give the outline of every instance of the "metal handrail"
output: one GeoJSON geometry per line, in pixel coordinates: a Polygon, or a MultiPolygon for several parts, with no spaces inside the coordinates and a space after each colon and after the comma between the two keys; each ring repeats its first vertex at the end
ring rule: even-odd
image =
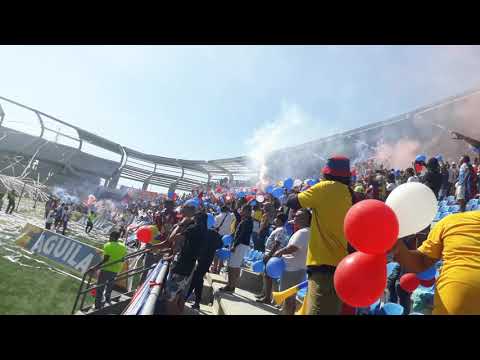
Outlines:
{"type": "Polygon", "coordinates": [[[151,291],[141,311],[140,315],[152,315],[154,312],[156,303],[164,284],[164,281],[167,275],[169,266],[168,267],[168,262],[164,262],[161,269],[159,273],[155,279],[155,287],[151,291]]]}
{"type": "MultiPolygon", "coordinates": [[[[92,290],[105,285],[107,283],[97,284],[92,287],[92,279],[93,275],[96,270],[101,270],[105,267],[120,263],[124,263],[128,259],[141,256],[165,245],[168,241],[164,241],[160,243],[151,246],[151,247],[139,250],[125,256],[121,259],[103,264],[99,267],[93,266],[84,273],[82,278],[72,310],[72,314],[74,314],[81,296],[82,297],[80,305],[80,309],[83,309],[86,295],[92,290]],[[86,288],[83,287],[86,283],[86,288]]],[[[118,273],[115,277],[114,281],[126,279],[140,273],[144,273],[150,270],[154,267],[154,265],[150,267],[146,268],[142,265],[139,267],[118,273]]],[[[163,252],[167,253],[172,250],[168,248],[163,252]]]]}

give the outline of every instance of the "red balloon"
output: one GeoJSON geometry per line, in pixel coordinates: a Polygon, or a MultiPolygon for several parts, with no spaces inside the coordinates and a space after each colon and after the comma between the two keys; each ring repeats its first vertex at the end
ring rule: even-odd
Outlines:
{"type": "Polygon", "coordinates": [[[353,307],[366,307],[371,305],[381,297],[386,287],[387,280],[386,265],[387,259],[385,255],[374,255],[361,252],[354,252],[343,259],[338,265],[334,275],[334,284],[338,297],[345,303],[353,307]]]}
{"type": "Polygon", "coordinates": [[[152,239],[153,235],[151,230],[149,226],[142,226],[137,230],[136,235],[137,239],[142,243],[150,243],[152,239]]]}
{"type": "Polygon", "coordinates": [[[400,279],[400,287],[404,290],[409,293],[411,293],[420,285],[420,281],[414,273],[408,273],[403,275],[400,279]]]}
{"type": "Polygon", "coordinates": [[[352,246],[359,251],[369,254],[383,254],[389,251],[396,243],[399,231],[399,225],[397,217],[393,210],[386,204],[377,200],[370,199],[359,202],[351,207],[347,213],[344,222],[344,232],[346,237],[352,246]]]}
{"type": "Polygon", "coordinates": [[[420,164],[415,164],[415,167],[416,173],[421,173],[423,168],[424,167],[420,164]]]}
{"type": "Polygon", "coordinates": [[[434,285],[436,281],[436,280],[434,277],[433,279],[427,280],[419,280],[420,284],[421,285],[425,287],[430,287],[434,285]]]}

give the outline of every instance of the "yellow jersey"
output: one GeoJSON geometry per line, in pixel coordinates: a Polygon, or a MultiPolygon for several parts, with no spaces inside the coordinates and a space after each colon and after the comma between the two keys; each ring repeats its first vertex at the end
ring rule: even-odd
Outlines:
{"type": "Polygon", "coordinates": [[[480,211],[471,211],[447,216],[435,225],[429,234],[428,238],[417,250],[433,259],[443,259],[443,264],[439,276],[436,282],[433,315],[480,315],[480,211]]]}
{"type": "Polygon", "coordinates": [[[302,207],[312,209],[311,233],[308,248],[306,266],[312,266],[327,265],[336,266],[348,254],[347,247],[347,241],[344,234],[343,227],[345,215],[352,205],[352,196],[347,186],[339,182],[324,180],[304,191],[298,194],[298,199],[302,207]]]}

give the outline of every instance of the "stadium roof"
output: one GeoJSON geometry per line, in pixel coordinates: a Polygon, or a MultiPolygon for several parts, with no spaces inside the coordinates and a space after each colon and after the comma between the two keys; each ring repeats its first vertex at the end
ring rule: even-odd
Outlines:
{"type": "Polygon", "coordinates": [[[83,171],[103,177],[119,177],[168,188],[176,180],[178,189],[187,191],[196,186],[204,184],[209,181],[226,177],[232,180],[243,179],[255,175],[256,171],[249,166],[248,157],[239,157],[211,160],[192,160],[173,158],[156,155],[148,154],[129,148],[113,141],[87,131],[33,108],[4,97],[0,97],[0,126],[11,138],[0,140],[0,151],[17,152],[27,156],[35,154],[37,159],[65,165],[79,173],[83,171]],[[4,119],[10,115],[2,109],[2,101],[21,108],[30,111],[32,116],[32,124],[38,124],[40,133],[37,139],[52,142],[44,137],[45,130],[51,131],[77,142],[77,148],[70,146],[64,149],[65,145],[53,144],[43,144],[43,148],[37,151],[41,142],[36,142],[37,148],[26,149],[24,145],[26,142],[35,143],[35,138],[20,131],[3,126],[4,119]],[[118,155],[121,159],[116,162],[84,150],[85,142],[118,155]],[[53,121],[75,131],[76,136],[47,128],[44,123],[46,119],[53,121]],[[63,160],[56,158],[48,148],[53,146],[72,153],[63,160]],[[10,140],[14,136],[23,138],[16,141],[10,140]],[[105,169],[110,169],[109,173],[105,174],[105,169]]]}

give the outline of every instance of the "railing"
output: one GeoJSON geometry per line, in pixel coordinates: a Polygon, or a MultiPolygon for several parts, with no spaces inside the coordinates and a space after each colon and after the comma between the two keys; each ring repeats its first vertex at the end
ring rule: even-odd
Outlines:
{"type": "MultiPolygon", "coordinates": [[[[86,310],[84,306],[87,295],[93,290],[106,285],[106,283],[93,283],[93,278],[96,270],[101,270],[107,266],[110,266],[119,263],[123,263],[129,259],[130,259],[142,256],[159,248],[165,245],[165,241],[145,249],[139,250],[127,255],[121,259],[116,261],[106,263],[99,267],[92,267],[84,273],[75,301],[71,314],[75,313],[77,309],[84,311],[86,310]]],[[[141,266],[118,273],[112,281],[116,282],[116,281],[128,279],[138,274],[142,275],[154,268],[155,268],[156,264],[149,267],[144,267],[143,264],[141,266]]],[[[170,249],[164,249],[166,250],[159,253],[166,253],[170,252],[170,249]]],[[[126,294],[130,294],[132,290],[127,288],[126,294]]]]}

